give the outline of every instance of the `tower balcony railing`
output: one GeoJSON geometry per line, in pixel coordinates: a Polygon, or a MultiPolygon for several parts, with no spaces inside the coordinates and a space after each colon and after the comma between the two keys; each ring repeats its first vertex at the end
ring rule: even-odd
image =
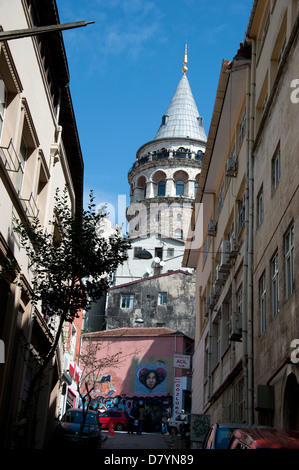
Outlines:
{"type": "Polygon", "coordinates": [[[153,161],[166,160],[164,159],[177,158],[187,160],[192,160],[197,161],[201,163],[204,157],[204,153],[200,151],[197,153],[192,152],[187,149],[177,150],[175,151],[165,149],[154,151],[140,158],[133,164],[128,173],[130,174],[134,169],[146,163],[153,161]]]}

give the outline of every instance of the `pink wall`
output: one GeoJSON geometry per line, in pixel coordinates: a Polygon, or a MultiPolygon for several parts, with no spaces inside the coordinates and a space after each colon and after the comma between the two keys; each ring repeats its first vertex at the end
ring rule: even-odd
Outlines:
{"type": "MultiPolygon", "coordinates": [[[[92,395],[93,403],[103,403],[118,402],[124,395],[127,399],[146,398],[148,402],[158,402],[160,396],[160,403],[171,404],[174,390],[174,377],[180,377],[185,374],[184,370],[173,368],[173,356],[175,352],[182,354],[185,340],[185,336],[138,336],[134,328],[134,336],[118,336],[114,338],[106,336],[115,330],[108,331],[100,338],[95,334],[86,335],[88,339],[92,338],[98,345],[97,358],[109,357],[120,351],[120,363],[117,367],[112,363],[99,372],[95,389],[92,395]]],[[[82,350],[86,344],[86,337],[83,337],[82,350]]]]}

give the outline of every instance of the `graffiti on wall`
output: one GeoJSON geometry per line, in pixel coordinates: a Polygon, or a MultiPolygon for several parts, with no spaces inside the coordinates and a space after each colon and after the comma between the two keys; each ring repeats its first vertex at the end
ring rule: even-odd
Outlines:
{"type": "Polygon", "coordinates": [[[138,395],[156,394],[157,395],[166,394],[167,392],[168,370],[168,366],[165,364],[157,366],[157,364],[139,364],[136,369],[135,392],[138,395]]]}

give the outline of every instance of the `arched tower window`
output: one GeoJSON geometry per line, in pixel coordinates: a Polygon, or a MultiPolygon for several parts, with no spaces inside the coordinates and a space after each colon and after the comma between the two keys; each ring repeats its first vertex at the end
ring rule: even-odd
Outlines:
{"type": "Polygon", "coordinates": [[[154,196],[165,196],[166,194],[166,174],[164,171],[160,170],[157,170],[152,176],[152,180],[154,184],[154,196]]]}
{"type": "Polygon", "coordinates": [[[166,182],[164,181],[160,181],[158,184],[158,196],[165,196],[166,184],[166,182]]]}
{"type": "Polygon", "coordinates": [[[184,181],[182,180],[178,180],[176,183],[176,195],[179,196],[183,196],[184,194],[184,181]]]}

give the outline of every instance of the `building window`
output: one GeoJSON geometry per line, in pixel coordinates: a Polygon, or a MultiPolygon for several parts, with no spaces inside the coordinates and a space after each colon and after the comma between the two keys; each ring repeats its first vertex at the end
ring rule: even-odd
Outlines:
{"type": "Polygon", "coordinates": [[[184,181],[180,180],[179,179],[176,183],[176,195],[179,196],[183,196],[184,194],[184,181]]]}
{"type": "Polygon", "coordinates": [[[158,184],[158,196],[165,196],[166,184],[166,182],[164,181],[160,181],[158,184]]]}
{"type": "Polygon", "coordinates": [[[138,252],[139,254],[141,250],[142,252],[142,247],[134,247],[134,258],[138,258],[138,252]]]}
{"type": "Polygon", "coordinates": [[[166,305],[167,303],[167,293],[165,292],[159,292],[158,297],[158,305],[166,305]]]}
{"type": "Polygon", "coordinates": [[[182,240],[183,240],[183,231],[181,229],[177,229],[176,231],[175,229],[175,235],[174,233],[175,239],[182,240]]]}
{"type": "Polygon", "coordinates": [[[263,191],[263,187],[258,194],[257,203],[257,208],[258,212],[257,217],[258,221],[258,225],[260,225],[263,219],[264,213],[264,204],[263,191]]]}
{"type": "Polygon", "coordinates": [[[244,378],[241,378],[239,381],[234,384],[233,389],[233,411],[232,409],[233,414],[233,418],[234,422],[238,422],[240,423],[244,422],[246,418],[245,413],[245,397],[244,378]]]}
{"type": "Polygon", "coordinates": [[[241,147],[243,142],[246,131],[246,108],[245,108],[242,116],[239,128],[239,141],[238,143],[239,147],[239,151],[241,147]]]}
{"type": "Polygon", "coordinates": [[[288,232],[285,238],[285,262],[286,282],[286,298],[289,298],[294,291],[294,225],[288,232]]]}
{"type": "Polygon", "coordinates": [[[271,289],[272,307],[272,311],[273,317],[275,317],[279,311],[279,303],[278,272],[278,254],[277,251],[271,261],[271,289]]]}
{"type": "Polygon", "coordinates": [[[280,180],[280,169],[281,171],[280,162],[280,148],[278,148],[272,160],[272,179],[273,189],[275,190],[280,180]]]}
{"type": "Polygon", "coordinates": [[[237,325],[240,330],[242,327],[242,314],[243,306],[242,308],[243,300],[243,291],[241,286],[237,293],[237,305],[238,319],[237,321],[238,325],[237,325]]]}
{"type": "Polygon", "coordinates": [[[260,333],[262,334],[266,329],[266,291],[265,272],[260,279],[259,282],[259,302],[260,322],[260,333]]]}
{"type": "Polygon", "coordinates": [[[167,251],[167,257],[173,257],[174,255],[174,248],[168,248],[167,251]]]}
{"type": "Polygon", "coordinates": [[[121,297],[121,308],[128,308],[126,309],[133,308],[134,306],[134,298],[135,298],[134,294],[122,294],[121,297]]]}
{"type": "Polygon", "coordinates": [[[244,224],[245,220],[245,201],[246,203],[245,197],[245,193],[240,200],[238,202],[238,236],[244,224]]]}
{"type": "Polygon", "coordinates": [[[212,369],[213,369],[219,364],[220,358],[220,336],[221,338],[220,331],[220,322],[218,318],[217,318],[213,325],[212,332],[213,330],[213,341],[212,360],[212,369]]]}
{"type": "Polygon", "coordinates": [[[18,193],[20,196],[22,189],[23,181],[27,156],[27,147],[24,138],[22,137],[20,148],[18,156],[19,164],[19,168],[17,173],[16,186],[18,193]]]}

